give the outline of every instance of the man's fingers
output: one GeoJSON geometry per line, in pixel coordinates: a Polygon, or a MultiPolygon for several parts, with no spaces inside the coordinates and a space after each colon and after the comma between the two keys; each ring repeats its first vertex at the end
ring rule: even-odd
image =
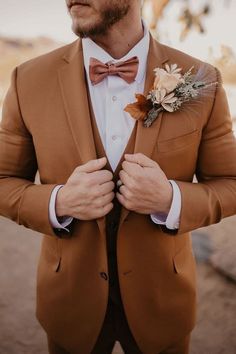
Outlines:
{"type": "Polygon", "coordinates": [[[87,163],[78,167],[77,170],[80,172],[90,173],[93,172],[100,170],[106,165],[107,161],[106,157],[104,157],[102,158],[88,161],[87,163]]]}
{"type": "Polygon", "coordinates": [[[113,177],[113,175],[110,171],[106,170],[100,170],[102,171],[97,171],[93,172],[88,175],[91,181],[95,183],[93,184],[102,184],[107,182],[112,181],[113,177]]]}
{"type": "Polygon", "coordinates": [[[128,162],[135,163],[143,167],[154,167],[158,164],[157,163],[146,156],[144,154],[140,153],[135,153],[137,154],[125,154],[125,160],[128,162]]]}
{"type": "Polygon", "coordinates": [[[124,161],[122,164],[122,169],[130,176],[134,177],[134,178],[138,176],[142,173],[142,168],[139,164],[132,162],[124,161]]]}
{"type": "Polygon", "coordinates": [[[130,196],[130,192],[128,188],[124,185],[122,185],[119,190],[119,194],[120,194],[126,198],[127,199],[129,199],[130,196]]]}
{"type": "Polygon", "coordinates": [[[99,186],[99,191],[100,195],[105,195],[110,192],[114,190],[115,186],[114,182],[113,181],[109,181],[109,182],[104,183],[99,186]]]}
{"type": "Polygon", "coordinates": [[[101,197],[99,201],[100,205],[103,207],[110,203],[111,203],[115,196],[115,193],[113,192],[111,192],[101,197]]]}
{"type": "Polygon", "coordinates": [[[110,203],[102,207],[98,208],[96,213],[95,218],[100,218],[106,215],[111,211],[113,207],[113,203],[110,203]]]}
{"type": "Polygon", "coordinates": [[[125,197],[121,194],[118,192],[117,191],[116,196],[121,205],[125,206],[126,202],[125,197]]]}
{"type": "Polygon", "coordinates": [[[121,205],[123,205],[126,209],[131,210],[129,202],[127,200],[121,193],[117,192],[116,195],[117,198],[121,205]]]}
{"type": "Polygon", "coordinates": [[[126,171],[122,170],[121,170],[119,174],[120,179],[122,183],[123,184],[129,188],[132,188],[133,184],[133,178],[129,175],[128,174],[126,171]]]}

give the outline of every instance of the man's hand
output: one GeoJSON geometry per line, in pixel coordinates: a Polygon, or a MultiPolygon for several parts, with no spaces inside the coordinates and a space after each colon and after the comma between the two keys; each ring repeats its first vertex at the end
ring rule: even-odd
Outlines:
{"type": "Polygon", "coordinates": [[[109,213],[113,206],[112,201],[114,197],[114,183],[112,180],[113,176],[111,172],[107,170],[100,170],[106,165],[107,159],[104,157],[97,160],[92,160],[85,164],[76,168],[66,183],[58,192],[56,202],[56,214],[58,217],[65,216],[70,216],[82,220],[90,220],[102,217],[109,213]]]}
{"type": "Polygon", "coordinates": [[[140,153],[132,155],[128,154],[125,155],[125,160],[122,165],[122,169],[119,175],[122,184],[117,195],[119,202],[127,209],[143,214],[153,214],[158,213],[167,215],[169,212],[172,200],[172,193],[173,195],[172,187],[166,176],[157,163],[140,153]]]}

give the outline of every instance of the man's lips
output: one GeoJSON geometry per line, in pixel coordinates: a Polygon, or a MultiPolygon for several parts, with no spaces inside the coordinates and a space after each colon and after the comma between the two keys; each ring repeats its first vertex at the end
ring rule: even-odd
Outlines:
{"type": "Polygon", "coordinates": [[[89,6],[89,4],[87,2],[83,1],[78,1],[70,3],[68,7],[69,7],[70,10],[73,6],[82,6],[80,7],[85,6],[89,6]]]}

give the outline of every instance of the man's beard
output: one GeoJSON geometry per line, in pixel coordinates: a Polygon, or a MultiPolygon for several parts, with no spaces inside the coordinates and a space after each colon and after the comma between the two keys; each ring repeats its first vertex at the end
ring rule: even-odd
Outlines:
{"type": "Polygon", "coordinates": [[[103,10],[99,11],[100,18],[96,23],[92,24],[86,28],[84,28],[77,23],[73,23],[73,32],[77,35],[82,38],[87,37],[96,37],[101,35],[105,35],[110,28],[116,23],[118,22],[125,17],[129,10],[130,6],[131,5],[127,4],[127,0],[117,0],[119,1],[115,6],[115,4],[107,6],[108,7],[103,10]]]}

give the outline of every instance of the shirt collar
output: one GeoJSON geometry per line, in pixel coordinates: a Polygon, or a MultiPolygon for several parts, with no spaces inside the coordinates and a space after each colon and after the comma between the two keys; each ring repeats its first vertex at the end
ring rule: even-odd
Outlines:
{"type": "Polygon", "coordinates": [[[147,58],[148,54],[150,39],[150,34],[148,30],[147,26],[144,21],[142,21],[144,30],[144,35],[142,39],[123,57],[119,59],[120,60],[115,59],[102,48],[89,38],[83,38],[82,41],[83,54],[84,60],[84,64],[87,75],[89,74],[89,67],[90,57],[94,57],[104,63],[106,63],[109,61],[117,62],[118,61],[124,61],[136,55],[139,59],[139,63],[138,72],[135,81],[140,84],[144,78],[146,71],[147,58]]]}

